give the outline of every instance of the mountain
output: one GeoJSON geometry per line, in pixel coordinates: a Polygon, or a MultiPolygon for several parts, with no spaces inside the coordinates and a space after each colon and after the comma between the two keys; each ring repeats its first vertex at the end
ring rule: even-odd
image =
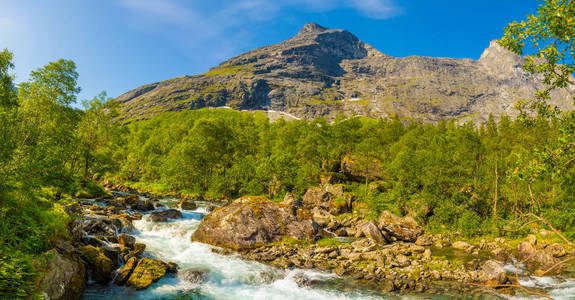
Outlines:
{"type": "MultiPolygon", "coordinates": [[[[517,114],[514,106],[518,99],[531,99],[537,88],[542,87],[541,82],[536,76],[526,73],[521,66],[523,59],[492,41],[478,60],[414,56],[404,57],[392,57],[384,54],[362,41],[346,30],[329,29],[314,23],[308,23],[293,37],[280,43],[256,49],[227,60],[204,74],[180,77],[139,87],[116,98],[120,113],[119,120],[125,122],[148,118],[159,112],[212,107],[228,107],[240,110],[265,110],[299,118],[311,119],[321,116],[330,120],[341,114],[351,115],[356,114],[376,118],[397,115],[402,118],[413,118],[429,122],[451,119],[463,121],[485,122],[490,113],[496,116],[517,114]]],[[[557,90],[552,93],[552,100],[562,109],[571,109],[568,90],[557,90]]]]}

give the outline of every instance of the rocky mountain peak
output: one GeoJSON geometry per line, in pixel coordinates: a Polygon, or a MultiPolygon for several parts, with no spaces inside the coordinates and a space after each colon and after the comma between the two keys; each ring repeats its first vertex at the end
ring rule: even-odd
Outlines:
{"type": "Polygon", "coordinates": [[[485,49],[481,56],[480,55],[479,63],[489,70],[495,74],[507,74],[504,76],[509,76],[510,73],[517,72],[522,72],[522,68],[523,58],[500,45],[497,40],[492,40],[489,45],[489,47],[485,49]]]}
{"type": "MultiPolygon", "coordinates": [[[[530,99],[542,84],[541,80],[522,69],[523,58],[506,49],[493,40],[478,60],[414,56],[404,57],[393,57],[383,54],[360,40],[350,32],[340,29],[329,29],[314,23],[306,23],[297,35],[285,41],[256,49],[239,55],[228,60],[206,73],[193,76],[185,76],[140,87],[115,99],[120,105],[121,116],[118,120],[127,121],[149,118],[158,112],[223,106],[241,110],[263,110],[308,119],[324,117],[331,121],[340,114],[385,118],[395,115],[401,118],[411,118],[431,122],[446,120],[485,122],[490,114],[496,116],[517,114],[514,105],[518,99],[530,99]]],[[[553,104],[565,111],[574,107],[561,99],[570,98],[567,90],[557,90],[552,93],[553,104]]]]}
{"type": "Polygon", "coordinates": [[[320,33],[325,31],[329,30],[329,29],[320,25],[316,23],[310,22],[311,23],[306,23],[300,30],[298,33],[298,35],[303,35],[311,33],[314,34],[320,33]]]}

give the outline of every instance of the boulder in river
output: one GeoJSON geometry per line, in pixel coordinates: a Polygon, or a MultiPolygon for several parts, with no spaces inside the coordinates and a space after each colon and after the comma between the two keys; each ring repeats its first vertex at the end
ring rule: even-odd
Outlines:
{"type": "Polygon", "coordinates": [[[167,264],[159,260],[152,259],[148,258],[142,258],[138,263],[127,281],[127,285],[135,288],[139,290],[148,288],[151,284],[156,282],[166,274],[168,268],[167,264]]]}
{"type": "Polygon", "coordinates": [[[285,237],[293,238],[299,240],[312,240],[317,232],[317,224],[313,221],[310,211],[303,209],[297,209],[293,206],[275,203],[262,196],[246,196],[238,199],[229,205],[215,209],[208,215],[203,218],[198,228],[192,235],[192,240],[235,250],[247,249],[269,243],[279,241],[285,237]]]}
{"type": "Polygon", "coordinates": [[[185,198],[181,199],[179,203],[179,207],[184,210],[193,210],[197,209],[197,205],[195,201],[202,201],[204,200],[202,196],[198,195],[191,198],[185,198]]]}
{"type": "Polygon", "coordinates": [[[40,291],[49,299],[57,300],[72,299],[79,299],[84,291],[86,284],[86,269],[80,258],[74,254],[63,255],[53,248],[37,261],[37,267],[42,273],[39,283],[40,291]]]}
{"type": "Polygon", "coordinates": [[[534,245],[529,242],[521,242],[518,246],[517,258],[524,261],[529,265],[534,268],[538,268],[539,273],[545,272],[542,270],[549,270],[548,275],[558,274],[562,271],[561,267],[557,267],[558,259],[554,257],[552,253],[549,252],[544,249],[537,249],[534,245]],[[554,270],[550,268],[555,266],[554,270]]]}
{"type": "Polygon", "coordinates": [[[206,279],[208,271],[206,270],[187,269],[178,272],[178,278],[184,281],[192,283],[203,283],[206,279]]]}
{"type": "Polygon", "coordinates": [[[504,284],[508,282],[508,278],[505,270],[502,263],[494,260],[488,260],[482,265],[481,270],[481,274],[479,280],[488,286],[495,287],[504,284]]]}
{"type": "Polygon", "coordinates": [[[80,251],[82,257],[88,264],[88,265],[92,271],[92,276],[93,280],[99,283],[104,284],[108,282],[112,279],[112,270],[113,264],[110,258],[107,257],[101,249],[90,245],[88,245],[81,248],[80,251]]]}
{"type": "Polygon", "coordinates": [[[122,268],[121,268],[117,271],[117,275],[114,281],[117,285],[124,285],[128,279],[131,275],[137,264],[139,260],[139,259],[135,257],[131,257],[122,268]]]}
{"type": "Polygon", "coordinates": [[[135,237],[132,236],[124,233],[120,234],[119,234],[117,238],[120,245],[126,247],[131,248],[133,247],[136,240],[135,237]]]}
{"type": "Polygon", "coordinates": [[[419,236],[423,233],[421,226],[412,217],[408,216],[401,218],[396,216],[388,211],[384,211],[381,215],[379,219],[379,228],[400,240],[411,242],[415,242],[419,236]]]}
{"type": "Polygon", "coordinates": [[[169,220],[167,219],[178,219],[183,217],[181,211],[174,209],[167,209],[169,210],[155,211],[151,213],[150,212],[150,217],[151,221],[156,222],[165,222],[169,220]]]}

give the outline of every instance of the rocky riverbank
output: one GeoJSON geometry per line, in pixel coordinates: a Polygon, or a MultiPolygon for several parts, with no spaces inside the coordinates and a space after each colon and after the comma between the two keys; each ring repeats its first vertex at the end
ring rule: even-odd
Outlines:
{"type": "MultiPolygon", "coordinates": [[[[275,203],[263,197],[243,197],[224,207],[217,209],[203,220],[198,229],[192,236],[192,240],[239,251],[243,258],[264,262],[284,269],[295,268],[324,270],[359,281],[372,288],[392,292],[431,292],[440,285],[450,284],[462,289],[492,289],[498,293],[513,294],[519,286],[518,277],[532,275],[539,276],[560,274],[565,265],[560,263],[560,259],[575,256],[575,251],[563,244],[538,241],[534,234],[521,241],[499,238],[472,243],[465,241],[456,233],[450,235],[426,234],[421,226],[411,217],[399,217],[388,211],[383,212],[377,221],[367,220],[350,214],[346,201],[334,201],[337,197],[329,190],[337,190],[333,185],[322,188],[310,188],[301,201],[288,193],[282,203],[275,203]],[[513,265],[520,269],[517,273],[509,272],[513,265]]],[[[303,277],[302,282],[309,282],[303,277]]]]}
{"type": "MultiPolygon", "coordinates": [[[[282,203],[275,203],[264,197],[243,197],[215,209],[211,205],[205,209],[212,212],[204,217],[192,236],[192,240],[217,246],[213,251],[265,263],[283,269],[313,269],[330,272],[353,281],[369,289],[389,293],[441,293],[446,288],[464,291],[491,289],[495,293],[514,294],[518,276],[534,275],[539,276],[560,274],[562,270],[560,261],[575,255],[573,249],[561,244],[542,241],[531,235],[520,241],[501,238],[471,242],[461,240],[456,233],[450,235],[428,234],[412,217],[399,217],[385,210],[377,220],[368,220],[350,213],[349,201],[341,201],[325,188],[311,188],[301,200],[288,193],[282,203]],[[514,264],[517,274],[509,271],[514,264]]],[[[130,234],[136,231],[132,222],[145,218],[151,222],[160,223],[182,218],[182,211],[196,210],[198,198],[186,198],[168,203],[159,201],[149,194],[145,198],[134,194],[112,193],[107,197],[95,200],[80,200],[65,207],[65,211],[72,217],[67,229],[71,240],[57,239],[50,241],[54,248],[37,264],[44,274],[39,283],[42,292],[51,299],[75,299],[81,296],[88,279],[97,284],[133,287],[137,290],[143,290],[167,275],[191,282],[202,282],[206,277],[205,270],[181,269],[174,263],[145,256],[146,244],[140,243],[130,234]]],[[[318,282],[302,273],[295,280],[300,286],[312,286],[318,282]]]]}
{"type": "Polygon", "coordinates": [[[43,275],[39,283],[41,293],[50,299],[80,299],[88,279],[103,285],[112,283],[132,287],[138,290],[145,289],[167,274],[178,272],[178,266],[174,263],[144,257],[145,244],[137,242],[131,234],[134,230],[133,221],[142,219],[142,214],[148,213],[151,219],[157,222],[165,222],[171,219],[182,218],[181,206],[189,208],[196,203],[186,197],[174,205],[176,209],[166,207],[148,193],[149,198],[123,192],[114,192],[107,197],[94,200],[80,200],[63,207],[71,219],[66,228],[71,239],[56,239],[50,242],[54,247],[37,264],[43,275]]]}

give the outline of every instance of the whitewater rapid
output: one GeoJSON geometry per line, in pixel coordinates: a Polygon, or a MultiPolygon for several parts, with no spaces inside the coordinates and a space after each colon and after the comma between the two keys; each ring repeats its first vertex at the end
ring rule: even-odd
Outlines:
{"type": "MultiPolygon", "coordinates": [[[[201,243],[191,242],[191,235],[197,228],[202,218],[207,212],[203,206],[193,211],[182,211],[183,218],[166,222],[151,222],[147,213],[141,220],[132,222],[137,230],[132,233],[136,238],[138,243],[146,244],[145,256],[179,264],[180,271],[189,268],[208,271],[206,282],[196,284],[183,281],[173,275],[168,274],[144,291],[137,291],[131,288],[117,286],[112,283],[105,287],[90,281],[83,299],[189,299],[276,300],[315,300],[366,299],[484,299],[488,296],[459,295],[395,296],[379,294],[351,285],[344,279],[330,273],[302,269],[284,270],[253,261],[244,260],[236,255],[222,255],[213,251],[214,247],[201,243]],[[318,280],[334,284],[322,284],[309,287],[297,285],[296,279],[303,274],[310,280],[318,280]]],[[[543,289],[554,299],[566,300],[575,298],[575,280],[571,278],[541,277],[526,277],[520,279],[521,284],[527,287],[537,287],[543,289]]],[[[539,298],[523,295],[512,296],[489,295],[490,299],[537,299],[539,298]]]]}
{"type": "Polygon", "coordinates": [[[313,300],[318,299],[334,300],[345,299],[382,299],[365,291],[349,291],[333,290],[322,288],[300,287],[296,282],[296,277],[302,273],[311,280],[334,280],[338,279],[335,275],[311,270],[283,270],[256,262],[244,260],[234,255],[221,255],[212,251],[213,247],[201,243],[191,242],[191,234],[195,231],[206,212],[205,207],[192,211],[183,211],[183,218],[162,223],[150,221],[148,215],[133,223],[137,231],[133,233],[139,243],[146,244],[145,256],[159,259],[168,262],[178,263],[180,271],[190,268],[209,271],[205,283],[195,284],[183,281],[174,276],[167,275],[144,291],[136,291],[131,288],[116,286],[111,283],[107,286],[100,286],[91,282],[88,287],[83,299],[232,299],[236,300],[251,299],[292,299],[296,300],[305,299],[313,300]]]}

